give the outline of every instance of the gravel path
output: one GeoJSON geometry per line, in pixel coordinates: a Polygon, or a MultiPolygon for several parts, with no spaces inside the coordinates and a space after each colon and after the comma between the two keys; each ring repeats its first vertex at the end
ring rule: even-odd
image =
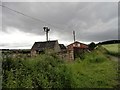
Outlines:
{"type": "Polygon", "coordinates": [[[108,55],[110,59],[116,61],[117,63],[119,59],[120,62],[120,57],[116,57],[111,55],[108,55]]]}

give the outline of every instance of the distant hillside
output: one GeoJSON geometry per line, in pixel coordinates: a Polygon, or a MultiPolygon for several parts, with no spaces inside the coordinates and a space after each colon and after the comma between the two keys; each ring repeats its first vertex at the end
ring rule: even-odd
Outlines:
{"type": "Polygon", "coordinates": [[[120,40],[110,40],[106,41],[100,42],[97,44],[101,45],[108,44],[116,44],[120,43],[120,40]]]}

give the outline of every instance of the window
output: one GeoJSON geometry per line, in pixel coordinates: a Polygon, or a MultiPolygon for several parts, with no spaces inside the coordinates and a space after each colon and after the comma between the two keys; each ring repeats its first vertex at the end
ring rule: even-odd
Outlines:
{"type": "Polygon", "coordinates": [[[75,44],[72,45],[75,47],[75,44]]]}
{"type": "Polygon", "coordinates": [[[78,44],[78,47],[80,47],[80,44],[78,44]]]}

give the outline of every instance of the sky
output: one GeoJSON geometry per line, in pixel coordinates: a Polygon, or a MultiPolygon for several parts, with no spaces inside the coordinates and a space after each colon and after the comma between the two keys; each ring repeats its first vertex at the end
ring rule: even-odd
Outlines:
{"type": "Polygon", "coordinates": [[[59,43],[64,43],[62,44],[68,45],[73,42],[73,30],[75,31],[76,35],[76,41],[80,41],[80,42],[88,44],[91,42],[99,42],[109,40],[118,39],[118,3],[116,2],[2,2],[2,5],[6,6],[16,11],[18,11],[24,13],[24,14],[39,19],[37,20],[33,19],[20,14],[3,7],[2,9],[0,6],[0,11],[3,13],[0,13],[1,22],[0,23],[1,24],[0,29],[0,47],[1,49],[5,48],[24,49],[30,49],[34,43],[35,42],[42,41],[46,41],[46,38],[45,33],[43,29],[44,26],[48,26],[50,28],[49,35],[49,40],[58,40],[59,43]]]}

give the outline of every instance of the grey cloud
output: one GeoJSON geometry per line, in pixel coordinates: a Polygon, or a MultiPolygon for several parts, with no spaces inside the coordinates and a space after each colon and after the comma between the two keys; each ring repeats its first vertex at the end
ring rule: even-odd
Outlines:
{"type": "Polygon", "coordinates": [[[8,27],[14,27],[25,32],[27,32],[41,35],[44,34],[43,29],[42,29],[45,24],[51,28],[51,33],[57,32],[58,33],[60,38],[64,40],[68,40],[72,39],[72,31],[75,30],[77,36],[75,37],[79,40],[90,41],[96,41],[110,39],[116,39],[116,36],[117,34],[112,35],[112,33],[116,33],[117,32],[117,28],[114,28],[114,26],[117,27],[117,24],[113,24],[118,21],[115,21],[109,25],[105,24],[111,22],[114,18],[117,18],[117,14],[118,4],[116,3],[109,3],[111,2],[105,3],[106,2],[100,3],[95,3],[90,2],[84,3],[83,2],[77,3],[58,3],[60,2],[54,3],[41,3],[43,2],[31,3],[26,2],[20,3],[21,2],[14,3],[11,2],[7,3],[2,3],[5,5],[11,8],[24,13],[30,16],[32,16],[38,18],[51,24],[52,25],[50,25],[37,21],[31,19],[17,14],[14,12],[10,11],[7,9],[3,8],[3,29],[5,32],[7,26],[8,27]],[[99,26],[99,21],[104,24],[99,26]],[[92,30],[96,25],[96,28],[94,29],[99,29],[97,30],[92,30]],[[102,32],[100,34],[100,31],[104,31],[102,32]]]}
{"type": "Polygon", "coordinates": [[[5,47],[3,48],[8,47],[6,48],[10,47],[14,48],[19,47],[31,47],[31,44],[27,43],[2,43],[4,44],[0,44],[0,47],[5,47]]]}
{"type": "Polygon", "coordinates": [[[101,33],[94,34],[92,35],[93,34],[87,36],[89,37],[87,40],[99,41],[108,40],[118,39],[118,32],[117,34],[114,30],[110,30],[109,28],[109,34],[108,31],[105,31],[105,32],[101,34],[101,33]]]}

